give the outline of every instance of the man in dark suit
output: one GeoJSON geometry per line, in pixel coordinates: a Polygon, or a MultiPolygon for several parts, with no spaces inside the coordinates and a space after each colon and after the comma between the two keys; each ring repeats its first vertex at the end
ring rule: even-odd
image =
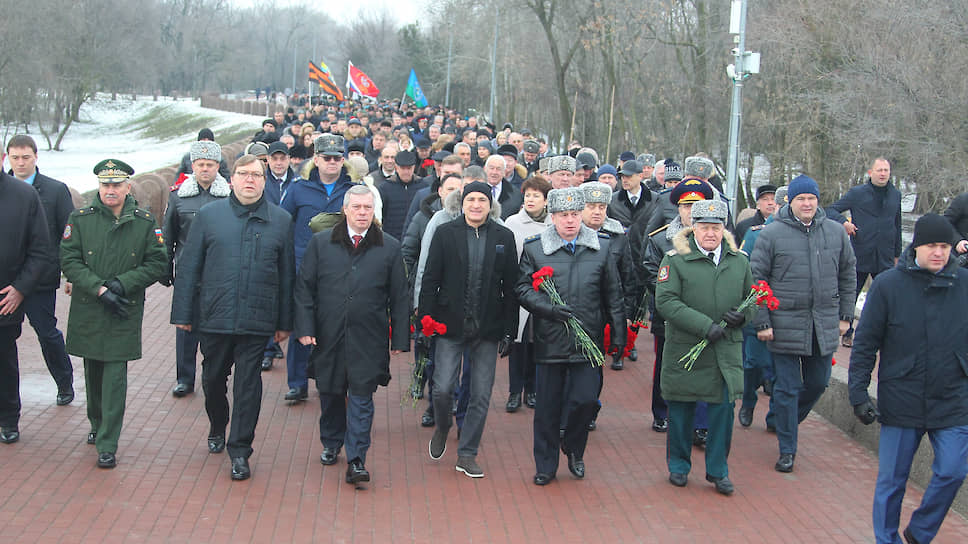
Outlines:
{"type": "Polygon", "coordinates": [[[501,219],[503,220],[519,211],[523,203],[523,197],[518,189],[517,191],[507,180],[503,179],[505,168],[505,157],[495,155],[488,158],[484,166],[487,183],[490,187],[492,201],[496,200],[501,206],[501,219]]]}

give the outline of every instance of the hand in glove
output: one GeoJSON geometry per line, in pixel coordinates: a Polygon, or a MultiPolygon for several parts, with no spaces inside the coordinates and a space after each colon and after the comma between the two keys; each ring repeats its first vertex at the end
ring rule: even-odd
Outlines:
{"type": "Polygon", "coordinates": [[[722,317],[722,320],[726,322],[728,328],[739,328],[744,324],[746,319],[744,313],[734,310],[736,309],[732,309],[725,312],[722,317]]]}
{"type": "Polygon", "coordinates": [[[126,306],[130,305],[130,301],[124,297],[120,296],[110,289],[106,289],[99,297],[98,300],[114,315],[120,319],[126,319],[130,316],[126,306]]]}
{"type": "Polygon", "coordinates": [[[117,278],[113,278],[104,282],[103,286],[117,295],[121,297],[125,296],[125,290],[120,282],[117,278]]]}
{"type": "Polygon", "coordinates": [[[726,336],[726,330],[717,323],[713,323],[709,328],[706,333],[705,337],[710,345],[722,339],[726,336]]]}
{"type": "Polygon", "coordinates": [[[865,402],[853,407],[854,415],[865,425],[869,425],[875,421],[880,414],[876,407],[870,399],[865,402]]]}
{"type": "Polygon", "coordinates": [[[567,321],[574,316],[574,312],[569,306],[565,305],[553,305],[551,312],[552,315],[552,319],[562,322],[566,322],[567,321]]]}
{"type": "Polygon", "coordinates": [[[498,342],[498,355],[501,357],[506,357],[510,354],[512,345],[512,340],[509,336],[505,336],[498,342]]]}

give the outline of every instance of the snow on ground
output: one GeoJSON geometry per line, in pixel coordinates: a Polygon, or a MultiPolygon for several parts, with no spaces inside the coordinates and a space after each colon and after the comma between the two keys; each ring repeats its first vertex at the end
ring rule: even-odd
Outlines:
{"type": "MultiPolygon", "coordinates": [[[[132,125],[157,107],[163,107],[165,112],[177,115],[194,114],[217,119],[209,126],[219,139],[220,130],[243,124],[251,124],[253,134],[259,130],[262,117],[202,108],[197,100],[182,100],[160,99],[156,102],[149,96],[132,100],[130,96],[111,101],[110,95],[100,94],[81,108],[80,120],[71,126],[61,144],[63,151],[46,151],[47,144],[36,127],[32,127],[30,133],[38,143],[38,167],[41,172],[63,182],[82,193],[97,188],[97,181],[92,172],[94,165],[106,158],[120,159],[132,166],[136,173],[144,173],[178,163],[192,141],[197,138],[197,129],[178,136],[161,140],[146,135],[132,125]]],[[[3,169],[9,172],[9,164],[4,160],[3,169]]]]}

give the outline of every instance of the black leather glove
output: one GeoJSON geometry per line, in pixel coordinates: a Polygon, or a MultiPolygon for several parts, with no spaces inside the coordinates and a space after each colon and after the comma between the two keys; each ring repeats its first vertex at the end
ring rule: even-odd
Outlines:
{"type": "Polygon", "coordinates": [[[498,355],[501,357],[506,357],[510,354],[512,346],[512,339],[506,335],[499,341],[498,346],[498,355]]]}
{"type": "Polygon", "coordinates": [[[557,321],[563,322],[567,321],[574,316],[574,312],[569,306],[565,305],[553,305],[551,310],[552,318],[557,321]]]}
{"type": "Polygon", "coordinates": [[[869,425],[875,421],[880,414],[876,407],[869,398],[865,403],[860,404],[853,407],[854,415],[865,425],[869,425]]]}
{"type": "Polygon", "coordinates": [[[429,354],[431,347],[431,338],[426,336],[422,333],[418,332],[414,341],[415,349],[421,350],[425,353],[429,354]]]}
{"type": "Polygon", "coordinates": [[[725,312],[722,317],[722,320],[726,322],[728,328],[739,328],[744,324],[746,319],[744,313],[734,310],[736,309],[732,309],[725,312]]]}
{"type": "Polygon", "coordinates": [[[121,297],[125,296],[125,290],[120,282],[117,278],[113,278],[104,282],[103,286],[117,295],[121,297]]]}
{"type": "Polygon", "coordinates": [[[713,323],[709,328],[706,333],[705,337],[709,344],[713,344],[718,341],[722,339],[726,336],[726,330],[717,323],[713,323]]]}
{"type": "Polygon", "coordinates": [[[97,298],[112,314],[121,319],[126,319],[130,316],[126,306],[130,305],[130,301],[124,297],[120,296],[110,289],[107,289],[97,298]]]}

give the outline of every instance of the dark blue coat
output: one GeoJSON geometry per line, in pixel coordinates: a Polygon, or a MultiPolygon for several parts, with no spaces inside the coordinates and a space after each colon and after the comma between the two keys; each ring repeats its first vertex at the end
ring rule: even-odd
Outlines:
{"type": "Polygon", "coordinates": [[[878,350],[880,354],[878,366],[878,402],[881,424],[901,427],[935,429],[968,424],[968,311],[968,270],[959,268],[953,258],[939,274],[933,274],[915,266],[914,249],[908,248],[895,268],[878,275],[870,288],[856,332],[849,367],[849,400],[852,405],[862,404],[869,398],[867,393],[878,350]]]}
{"type": "Polygon", "coordinates": [[[383,205],[382,223],[384,232],[399,240],[403,238],[404,226],[412,200],[418,191],[429,186],[427,182],[420,178],[415,177],[408,183],[402,183],[399,179],[398,175],[394,174],[378,187],[383,205]]]}
{"type": "Polygon", "coordinates": [[[315,167],[310,171],[308,179],[300,179],[287,188],[285,196],[282,200],[281,207],[291,215],[293,221],[292,230],[297,269],[301,261],[302,257],[313,234],[309,226],[310,219],[321,213],[337,213],[341,211],[345,192],[354,185],[344,167],[340,177],[334,182],[331,193],[327,193],[326,189],[319,178],[318,171],[315,167]]]}
{"type": "Polygon", "coordinates": [[[850,238],[857,261],[856,267],[859,272],[876,273],[895,267],[894,259],[899,257],[902,251],[901,232],[901,193],[889,182],[880,194],[873,184],[869,182],[852,188],[841,199],[826,208],[828,218],[843,223],[847,220],[840,213],[849,209],[851,213],[851,220],[858,228],[857,233],[850,238]]]}

